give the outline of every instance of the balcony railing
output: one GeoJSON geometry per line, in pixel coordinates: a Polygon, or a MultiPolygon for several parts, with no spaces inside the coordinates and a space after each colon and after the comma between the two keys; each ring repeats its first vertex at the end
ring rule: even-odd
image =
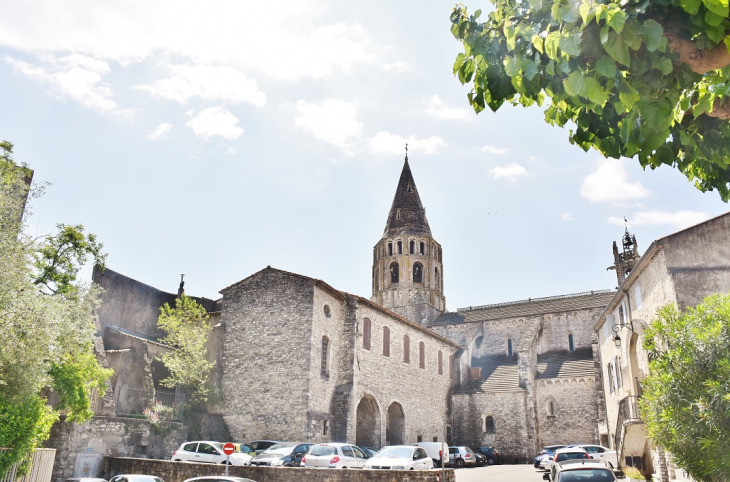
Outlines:
{"type": "Polygon", "coordinates": [[[615,435],[615,447],[619,457],[622,451],[622,447],[625,433],[625,426],[628,425],[638,423],[642,423],[638,407],[638,401],[641,396],[628,396],[620,400],[615,435]]]}

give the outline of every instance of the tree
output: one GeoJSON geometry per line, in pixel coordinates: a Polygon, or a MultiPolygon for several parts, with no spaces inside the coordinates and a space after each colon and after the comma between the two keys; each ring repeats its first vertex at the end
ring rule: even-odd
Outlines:
{"type": "Polygon", "coordinates": [[[656,168],[664,164],[676,167],[702,191],[717,190],[724,201],[730,199],[730,51],[728,0],[490,0],[496,8],[483,23],[480,9],[470,16],[463,5],[457,5],[451,14],[452,34],[463,43],[464,52],[458,54],[453,69],[462,84],[472,84],[467,98],[477,114],[487,106],[495,112],[505,103],[526,106],[545,104],[545,121],[552,125],[570,126],[569,141],[586,150],[594,148],[607,157],[637,158],[643,167],[656,168]]]}
{"type": "Polygon", "coordinates": [[[650,436],[655,444],[663,447],[674,454],[676,464],[686,470],[695,479],[701,481],[727,481],[730,476],[730,294],[708,296],[703,303],[682,313],[673,305],[664,307],[645,332],[644,346],[650,356],[649,375],[644,382],[644,391],[640,403],[641,414],[650,436]]]}
{"type": "Polygon", "coordinates": [[[12,144],[4,140],[0,145],[0,332],[3,338],[0,348],[0,447],[10,447],[12,451],[0,453],[0,475],[11,465],[22,460],[49,435],[51,426],[58,418],[60,409],[66,411],[68,421],[85,421],[92,415],[89,398],[92,389],[98,388],[102,395],[112,371],[101,366],[93,352],[91,341],[94,334],[92,311],[99,304],[98,288],[76,282],[77,270],[89,254],[102,263],[101,245],[90,235],[85,235],[81,226],[71,227],[60,234],[37,238],[30,237],[25,231],[24,219],[29,215],[25,207],[27,198],[32,199],[42,194],[43,187],[30,185],[31,171],[25,166],[16,164],[12,157],[12,144]],[[60,402],[54,411],[41,395],[42,389],[52,389],[59,395],[60,402]],[[47,259],[71,260],[50,265],[38,262],[47,259]],[[64,240],[71,230],[75,241],[64,240]],[[39,284],[40,279],[49,280],[39,284]]]}
{"type": "Polygon", "coordinates": [[[174,351],[162,355],[162,361],[171,374],[160,383],[166,387],[184,386],[193,389],[193,398],[199,401],[206,401],[209,391],[206,385],[215,362],[209,362],[207,358],[207,343],[211,329],[207,321],[208,315],[204,307],[188,296],[182,294],[175,302],[174,309],[167,303],[160,308],[160,314],[158,318],[158,327],[168,334],[162,341],[173,347],[174,351]]]}

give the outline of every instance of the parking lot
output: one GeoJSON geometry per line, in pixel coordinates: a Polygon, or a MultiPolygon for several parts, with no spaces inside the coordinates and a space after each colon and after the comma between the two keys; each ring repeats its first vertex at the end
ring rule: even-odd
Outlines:
{"type": "Polygon", "coordinates": [[[456,482],[481,482],[485,481],[494,482],[542,482],[542,478],[543,472],[536,469],[531,465],[525,464],[520,465],[498,465],[470,468],[456,469],[456,482]]]}

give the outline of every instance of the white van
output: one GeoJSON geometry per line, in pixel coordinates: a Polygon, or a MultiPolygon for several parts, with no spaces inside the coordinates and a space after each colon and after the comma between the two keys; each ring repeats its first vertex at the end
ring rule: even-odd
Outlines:
{"type": "Polygon", "coordinates": [[[449,452],[448,445],[444,442],[419,442],[412,445],[422,447],[433,461],[434,468],[441,468],[442,462],[444,466],[449,466],[449,452]]]}

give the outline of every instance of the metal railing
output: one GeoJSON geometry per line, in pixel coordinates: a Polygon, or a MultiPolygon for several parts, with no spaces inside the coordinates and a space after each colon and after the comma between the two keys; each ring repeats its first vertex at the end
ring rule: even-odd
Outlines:
{"type": "Polygon", "coordinates": [[[185,394],[179,391],[158,389],[154,390],[135,389],[127,386],[117,386],[114,391],[116,411],[116,416],[124,417],[147,418],[154,422],[158,420],[175,421],[181,421],[185,399],[185,394]]]}
{"type": "Polygon", "coordinates": [[[615,435],[615,447],[618,455],[620,456],[622,451],[622,447],[625,431],[625,426],[634,423],[642,423],[639,411],[638,404],[639,396],[628,396],[620,400],[615,435]]]}
{"type": "MultiPolygon", "coordinates": [[[[55,458],[56,449],[37,449],[29,456],[30,468],[27,474],[18,477],[18,472],[23,462],[19,462],[13,465],[6,471],[0,475],[0,482],[50,482],[55,458]]],[[[12,449],[0,448],[0,452],[7,452],[12,449]]]]}

